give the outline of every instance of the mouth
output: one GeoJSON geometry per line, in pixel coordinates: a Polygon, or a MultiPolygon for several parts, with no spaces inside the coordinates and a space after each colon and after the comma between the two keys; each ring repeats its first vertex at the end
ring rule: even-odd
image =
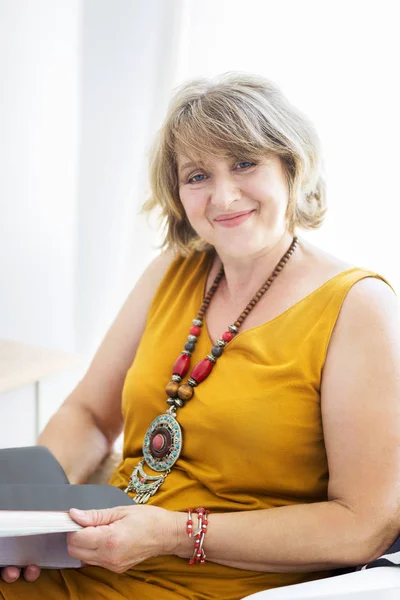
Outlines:
{"type": "Polygon", "coordinates": [[[242,223],[248,219],[256,210],[251,210],[249,211],[243,211],[224,215],[216,218],[214,221],[223,227],[234,227],[242,223]]]}
{"type": "Polygon", "coordinates": [[[254,210],[249,210],[251,211],[244,211],[232,213],[222,216],[215,218],[215,221],[219,222],[226,221],[238,218],[239,217],[250,214],[254,210]]]}

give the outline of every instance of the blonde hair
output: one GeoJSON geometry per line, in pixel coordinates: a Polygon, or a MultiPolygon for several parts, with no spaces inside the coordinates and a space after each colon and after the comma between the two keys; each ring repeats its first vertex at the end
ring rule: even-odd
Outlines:
{"type": "Polygon", "coordinates": [[[199,79],[188,82],[178,88],[170,103],[166,118],[156,138],[150,157],[150,181],[151,195],[141,210],[148,213],[157,207],[165,230],[163,247],[186,255],[192,251],[211,249],[210,245],[200,238],[189,223],[179,197],[177,161],[177,151],[191,159],[212,156],[234,157],[243,160],[256,160],[272,154],[279,156],[285,168],[288,182],[289,198],[286,216],[289,230],[293,233],[296,227],[307,229],[317,228],[321,225],[326,211],[326,190],[322,172],[322,161],[319,140],[314,127],[303,114],[290,104],[279,89],[267,79],[250,74],[230,72],[212,79],[199,79]]]}

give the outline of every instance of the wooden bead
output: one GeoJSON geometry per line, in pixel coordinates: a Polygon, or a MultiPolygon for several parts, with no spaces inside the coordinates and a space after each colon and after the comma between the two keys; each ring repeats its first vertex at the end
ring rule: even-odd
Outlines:
{"type": "Polygon", "coordinates": [[[193,396],[194,391],[192,387],[187,384],[183,384],[179,386],[178,391],[178,397],[183,400],[186,401],[190,400],[193,396]]]}
{"type": "Polygon", "coordinates": [[[166,391],[167,395],[171,398],[175,398],[177,394],[179,386],[179,385],[177,382],[171,381],[167,384],[166,389],[166,391]]]}

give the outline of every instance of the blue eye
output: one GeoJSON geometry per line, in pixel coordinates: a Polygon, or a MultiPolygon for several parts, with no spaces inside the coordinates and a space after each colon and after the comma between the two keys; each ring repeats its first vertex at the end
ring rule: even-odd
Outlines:
{"type": "Polygon", "coordinates": [[[247,168],[251,166],[254,166],[254,163],[247,161],[242,161],[237,164],[237,169],[238,167],[240,171],[241,170],[247,168]],[[240,165],[245,165],[241,167],[240,165]]]}
{"type": "Polygon", "coordinates": [[[195,178],[201,177],[205,177],[205,175],[203,174],[198,174],[196,175],[195,175],[188,180],[188,183],[195,183],[203,181],[203,179],[197,179],[195,178]]]}

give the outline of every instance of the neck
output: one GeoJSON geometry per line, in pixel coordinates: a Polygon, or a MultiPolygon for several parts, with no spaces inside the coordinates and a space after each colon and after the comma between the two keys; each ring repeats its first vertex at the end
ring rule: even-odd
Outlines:
{"type": "MultiPolygon", "coordinates": [[[[286,231],[277,241],[266,248],[257,255],[240,258],[222,255],[218,253],[220,259],[224,266],[225,275],[220,286],[220,291],[228,302],[233,304],[246,302],[265,281],[272,272],[279,261],[288,249],[293,239],[293,235],[286,231]]],[[[289,262],[290,265],[298,252],[297,250],[289,262]]]]}

